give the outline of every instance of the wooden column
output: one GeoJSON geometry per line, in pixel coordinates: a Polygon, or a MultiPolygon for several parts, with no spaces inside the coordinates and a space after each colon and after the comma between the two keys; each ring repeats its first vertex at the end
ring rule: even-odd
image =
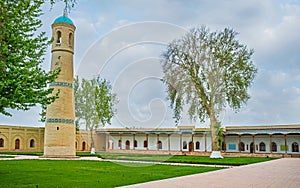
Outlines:
{"type": "Polygon", "coordinates": [[[270,136],[270,152],[272,155],[272,134],[268,135],[270,136]]]}
{"type": "Polygon", "coordinates": [[[207,152],[207,137],[206,133],[204,134],[205,138],[205,152],[207,152]]]}
{"type": "Polygon", "coordinates": [[[285,148],[285,154],[287,154],[287,138],[286,140],[287,135],[285,134],[284,135],[285,148]]]}
{"type": "Polygon", "coordinates": [[[239,139],[239,146],[238,144],[239,148],[239,152],[241,152],[241,135],[238,135],[239,139]]]}
{"type": "Polygon", "coordinates": [[[149,150],[148,135],[147,133],[146,136],[147,148],[145,149],[149,150]]]}
{"type": "Polygon", "coordinates": [[[180,133],[180,150],[182,153],[182,133],[180,133]]]}
{"type": "Polygon", "coordinates": [[[159,134],[157,134],[157,145],[156,143],[157,147],[157,150],[159,150],[159,146],[158,148],[159,144],[158,145],[159,138],[159,134]]]}
{"type": "MultiPolygon", "coordinates": [[[[253,133],[252,137],[253,149],[253,153],[255,153],[256,147],[254,139],[255,135],[253,133]]],[[[250,147],[251,149],[251,146],[250,147]]]]}
{"type": "Polygon", "coordinates": [[[133,150],[135,150],[135,134],[133,134],[133,150]]]}
{"type": "Polygon", "coordinates": [[[192,148],[192,152],[194,152],[194,134],[192,132],[192,143],[193,147],[192,148]]]}
{"type": "Polygon", "coordinates": [[[168,150],[170,153],[170,134],[168,134],[168,150]]]}
{"type": "MultiPolygon", "coordinates": [[[[120,134],[120,148],[122,151],[122,134],[120,134]]],[[[119,143],[118,142],[118,144],[119,144],[119,143]]]]}

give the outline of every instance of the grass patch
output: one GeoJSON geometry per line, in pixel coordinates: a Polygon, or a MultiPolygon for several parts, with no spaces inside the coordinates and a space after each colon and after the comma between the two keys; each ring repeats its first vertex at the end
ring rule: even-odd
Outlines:
{"type": "Polygon", "coordinates": [[[0,158],[15,158],[12,156],[0,156],[0,158]]]}
{"type": "Polygon", "coordinates": [[[43,152],[0,152],[0,154],[15,155],[27,155],[42,156],[43,154],[43,152]]]}
{"type": "Polygon", "coordinates": [[[36,160],[14,160],[12,161],[0,161],[0,175],[1,179],[0,183],[0,187],[81,187],[113,187],[133,184],[168,178],[211,171],[220,169],[222,168],[202,167],[155,165],[147,166],[140,164],[134,164],[134,168],[131,164],[121,165],[110,162],[88,161],[66,161],[36,160]]]}
{"type": "Polygon", "coordinates": [[[100,153],[96,155],[98,155],[102,158],[107,159],[129,160],[136,161],[157,161],[166,162],[183,163],[202,164],[223,165],[230,165],[235,166],[251,164],[261,162],[272,160],[277,158],[270,158],[248,157],[225,157],[222,159],[211,159],[210,157],[206,156],[194,156],[176,155],[172,156],[168,155],[161,155],[139,154],[129,154],[107,153],[100,153]]]}
{"type": "MultiPolygon", "coordinates": [[[[164,155],[142,154],[131,154],[100,152],[98,152],[94,155],[90,154],[90,152],[77,152],[76,155],[81,157],[94,156],[105,159],[127,160],[134,161],[146,161],[165,162],[182,163],[201,164],[224,165],[230,165],[235,166],[244,165],[262,162],[276,159],[277,158],[247,157],[225,157],[222,159],[211,159],[207,156],[195,156],[177,155],[171,156],[173,155],[164,155]]],[[[0,154],[17,155],[33,155],[42,156],[44,152],[0,152],[0,154]]]]}
{"type": "Polygon", "coordinates": [[[175,155],[166,161],[168,162],[187,163],[199,164],[203,164],[222,165],[230,165],[235,166],[251,164],[256,163],[263,162],[276,159],[277,158],[270,158],[250,157],[225,157],[222,159],[211,159],[210,157],[206,156],[179,156],[175,155]]]}
{"type": "Polygon", "coordinates": [[[171,155],[161,155],[143,154],[129,154],[111,153],[104,152],[102,153],[97,153],[101,158],[106,159],[112,159],[123,160],[140,161],[149,161],[162,162],[167,160],[173,156],[171,155]]]}

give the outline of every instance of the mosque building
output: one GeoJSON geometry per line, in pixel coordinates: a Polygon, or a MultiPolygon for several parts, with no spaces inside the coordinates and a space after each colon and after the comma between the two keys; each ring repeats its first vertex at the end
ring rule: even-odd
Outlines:
{"type": "MultiPolygon", "coordinates": [[[[76,151],[90,151],[90,131],[76,131],[74,123],[75,113],[73,83],[74,73],[73,66],[75,24],[65,15],[56,18],[52,26],[52,37],[53,35],[51,70],[61,67],[61,71],[56,81],[49,85],[54,88],[54,92],[60,90],[59,97],[56,101],[47,107],[45,127],[33,127],[0,125],[0,151],[35,151],[44,152],[44,157],[76,157],[76,151]]],[[[93,133],[96,152],[103,151],[113,152],[163,154],[174,154],[209,155],[212,150],[211,145],[212,145],[209,129],[192,126],[174,126],[174,128],[155,128],[151,129],[141,128],[98,128],[93,133]]],[[[253,126],[228,126],[224,128],[221,145],[223,155],[293,157],[299,157],[300,131],[300,124],[295,125],[253,126]]]]}

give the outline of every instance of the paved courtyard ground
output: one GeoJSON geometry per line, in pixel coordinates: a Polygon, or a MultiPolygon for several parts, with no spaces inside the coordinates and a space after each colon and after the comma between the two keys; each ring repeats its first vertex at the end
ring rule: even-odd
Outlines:
{"type": "Polygon", "coordinates": [[[274,160],[266,162],[260,163],[237,167],[230,168],[222,170],[199,174],[192,175],[181,177],[162,180],[128,186],[124,186],[127,188],[161,188],[159,187],[168,188],[196,188],[200,187],[219,188],[239,188],[243,187],[264,188],[300,188],[300,158],[284,158],[282,159],[274,160]]]}

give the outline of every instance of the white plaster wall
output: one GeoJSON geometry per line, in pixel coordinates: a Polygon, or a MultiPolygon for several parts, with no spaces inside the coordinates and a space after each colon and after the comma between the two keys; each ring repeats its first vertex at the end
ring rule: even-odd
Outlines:
{"type": "Polygon", "coordinates": [[[180,151],[180,135],[178,134],[172,134],[171,136],[170,134],[170,139],[171,141],[170,146],[170,150],[175,151],[180,151]]]}
{"type": "Polygon", "coordinates": [[[119,136],[117,135],[109,135],[108,137],[108,141],[106,141],[111,143],[110,146],[112,146],[111,144],[113,143],[113,148],[108,148],[110,149],[114,149],[112,150],[120,149],[118,148],[118,144],[119,136]]]}
{"type": "Polygon", "coordinates": [[[226,151],[229,152],[237,152],[238,150],[238,141],[239,143],[238,138],[238,136],[226,136],[226,151]],[[235,145],[235,150],[229,148],[229,145],[231,144],[235,145]]]}
{"type": "Polygon", "coordinates": [[[136,137],[135,138],[137,142],[137,147],[134,149],[139,150],[145,150],[148,148],[144,148],[144,142],[146,139],[146,134],[138,134],[134,136],[136,137]]]}
{"type": "Polygon", "coordinates": [[[157,135],[155,134],[149,134],[148,139],[148,146],[149,150],[157,150],[157,135]]]}
{"type": "Polygon", "coordinates": [[[189,142],[192,141],[192,135],[190,134],[182,134],[182,151],[189,151],[189,142]],[[184,145],[183,144],[185,141],[187,145],[186,149],[183,149],[184,145]]]}
{"type": "Polygon", "coordinates": [[[133,149],[133,143],[134,145],[133,139],[133,135],[122,135],[122,149],[126,150],[126,141],[129,140],[130,142],[130,149],[133,149]]]}
{"type": "Polygon", "coordinates": [[[201,135],[194,135],[194,139],[193,137],[194,143],[194,151],[201,151],[201,148],[203,145],[203,150],[202,151],[204,151],[204,139],[202,142],[202,138],[201,135]],[[198,149],[196,149],[196,144],[197,140],[200,144],[200,148],[198,149]]]}
{"type": "Polygon", "coordinates": [[[275,153],[285,153],[284,149],[282,152],[280,146],[285,144],[284,141],[284,135],[273,135],[272,138],[272,142],[275,142],[277,145],[277,152],[272,152],[275,153]]]}
{"type": "Polygon", "coordinates": [[[256,135],[254,139],[255,141],[255,152],[258,153],[269,153],[270,151],[270,136],[268,135],[256,135]],[[260,151],[260,149],[259,144],[263,142],[265,145],[265,151],[260,151]]]}
{"type": "MultiPolygon", "coordinates": [[[[250,145],[252,142],[252,136],[248,135],[242,135],[241,138],[241,143],[242,141],[245,145],[245,151],[243,151],[241,152],[248,153],[250,152],[250,145]]],[[[236,142],[238,145],[239,139],[237,135],[237,140],[236,142]]]]}
{"type": "Polygon", "coordinates": [[[207,147],[207,151],[210,152],[212,151],[212,143],[211,136],[209,135],[206,136],[207,147]]]}
{"type": "Polygon", "coordinates": [[[287,141],[288,149],[288,153],[295,154],[299,154],[300,152],[296,152],[292,152],[292,145],[295,141],[298,145],[299,151],[300,151],[300,147],[299,149],[300,143],[300,135],[287,135],[287,141]]]}

